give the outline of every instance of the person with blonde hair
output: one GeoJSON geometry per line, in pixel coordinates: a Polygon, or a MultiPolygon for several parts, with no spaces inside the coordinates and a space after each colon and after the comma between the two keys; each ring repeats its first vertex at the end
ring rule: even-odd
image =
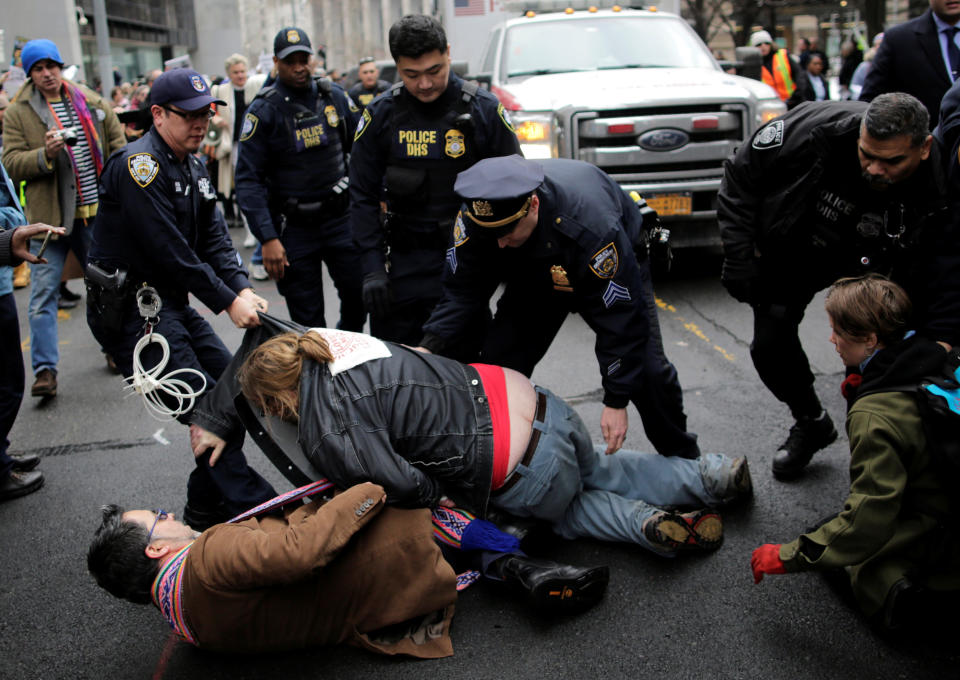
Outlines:
{"type": "Polygon", "coordinates": [[[765,544],[754,550],[751,563],[756,584],[767,574],[845,569],[854,597],[861,610],[884,628],[897,628],[926,615],[929,607],[947,592],[960,593],[960,539],[951,525],[952,488],[948,488],[931,448],[915,395],[907,390],[926,376],[940,373],[947,355],[941,344],[916,335],[910,328],[912,305],[904,289],[877,273],[837,280],[829,291],[825,304],[832,330],[830,338],[849,373],[841,388],[848,402],[846,426],[850,445],[850,490],[840,512],[815,529],[786,544],[765,544]]]}
{"type": "Polygon", "coordinates": [[[687,549],[715,550],[722,542],[722,520],[711,508],[724,505],[749,495],[752,489],[746,460],[711,454],[693,460],[625,450],[609,456],[594,445],[580,417],[565,402],[512,369],[482,364],[468,365],[360,334],[317,328],[301,334],[289,331],[267,340],[248,355],[236,376],[242,393],[256,409],[298,425],[298,442],[315,468],[342,489],[366,480],[384,486],[388,503],[403,507],[426,507],[452,503],[485,517],[491,505],[514,515],[547,520],[557,534],[567,538],[586,537],[637,543],[667,558],[687,549]],[[664,508],[694,508],[688,513],[664,508]]]}

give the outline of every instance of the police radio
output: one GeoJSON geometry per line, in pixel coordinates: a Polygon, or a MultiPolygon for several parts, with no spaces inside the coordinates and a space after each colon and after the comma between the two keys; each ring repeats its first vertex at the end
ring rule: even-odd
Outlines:
{"type": "Polygon", "coordinates": [[[643,238],[651,264],[665,272],[669,272],[672,264],[673,255],[669,241],[671,231],[663,226],[658,214],[642,197],[637,191],[630,191],[629,195],[636,205],[642,218],[643,238]]]}

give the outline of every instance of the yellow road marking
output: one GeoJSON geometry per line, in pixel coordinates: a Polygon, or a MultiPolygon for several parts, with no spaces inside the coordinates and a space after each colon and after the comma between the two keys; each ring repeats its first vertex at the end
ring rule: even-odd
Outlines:
{"type": "MultiPolygon", "coordinates": [[[[692,322],[688,322],[681,316],[677,315],[676,317],[681,323],[685,329],[700,340],[708,344],[712,345],[712,349],[719,353],[722,357],[731,362],[735,362],[736,360],[733,354],[729,352],[719,345],[713,344],[710,340],[696,324],[692,322]]],[[[674,306],[655,296],[656,305],[661,309],[676,315],[677,311],[674,306]]]]}

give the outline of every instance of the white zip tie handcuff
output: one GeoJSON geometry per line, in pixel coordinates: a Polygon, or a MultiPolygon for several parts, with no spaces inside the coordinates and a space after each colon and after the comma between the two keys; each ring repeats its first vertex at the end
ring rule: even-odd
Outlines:
{"type": "Polygon", "coordinates": [[[136,290],[136,300],[140,314],[145,319],[144,333],[135,346],[133,354],[133,375],[124,381],[128,384],[124,388],[129,394],[137,393],[141,395],[148,413],[154,418],[161,421],[168,421],[188,412],[192,409],[196,399],[206,391],[207,381],[202,372],[192,368],[183,368],[175,370],[161,377],[160,375],[169,361],[170,351],[167,340],[154,330],[159,321],[159,312],[161,308],[161,300],[155,288],[145,285],[136,290]],[[155,366],[148,370],[143,367],[140,356],[142,351],[149,345],[154,343],[161,346],[162,356],[155,366]],[[194,390],[189,383],[177,375],[184,376],[188,374],[197,375],[203,383],[199,390],[194,390]],[[163,394],[175,400],[177,406],[173,408],[163,401],[163,394]]]}

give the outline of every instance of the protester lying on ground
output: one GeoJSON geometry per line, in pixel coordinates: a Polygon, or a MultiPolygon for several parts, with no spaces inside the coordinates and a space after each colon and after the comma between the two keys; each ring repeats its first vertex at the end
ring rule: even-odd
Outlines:
{"type": "Polygon", "coordinates": [[[951,496],[955,489],[932,449],[942,443],[928,438],[914,389],[924,377],[940,373],[947,355],[942,345],[908,331],[912,306],[903,288],[877,274],[837,280],[825,301],[832,331],[830,338],[849,373],[841,388],[848,402],[846,425],[850,446],[850,491],[841,512],[791,543],[762,545],[753,552],[751,563],[756,583],[765,575],[812,570],[846,570],[854,597],[863,612],[884,627],[892,628],[927,617],[928,608],[948,590],[960,595],[960,539],[954,527],[951,496]]]}
{"type": "Polygon", "coordinates": [[[409,510],[387,507],[384,488],[371,483],[359,484],[325,502],[298,503],[304,496],[327,492],[333,485],[324,479],[279,497],[200,534],[162,510],[130,510],[108,504],[88,553],[88,569],[100,585],[114,595],[143,605],[152,601],[181,638],[200,647],[220,651],[257,652],[346,643],[383,653],[435,658],[453,654],[449,631],[457,591],[483,576],[513,584],[535,603],[561,613],[576,613],[600,601],[610,575],[607,567],[579,568],[526,557],[518,548],[518,540],[486,522],[456,509],[409,510]],[[465,560],[477,567],[457,575],[452,564],[465,560]]]}
{"type": "Polygon", "coordinates": [[[746,460],[711,453],[692,460],[623,450],[609,457],[595,447],[581,418],[566,403],[514,370],[480,364],[468,365],[363,335],[328,329],[312,329],[304,333],[283,333],[263,342],[248,355],[238,374],[239,387],[254,408],[298,425],[298,441],[314,467],[342,488],[370,480],[385,487],[389,503],[402,507],[434,507],[446,496],[458,505],[485,517],[490,505],[519,517],[534,517],[550,522],[554,532],[566,538],[586,537],[637,543],[659,555],[674,557],[679,551],[716,549],[722,542],[722,519],[711,509],[748,496],[753,490],[746,460]],[[687,512],[662,508],[693,508],[687,512]]]}

